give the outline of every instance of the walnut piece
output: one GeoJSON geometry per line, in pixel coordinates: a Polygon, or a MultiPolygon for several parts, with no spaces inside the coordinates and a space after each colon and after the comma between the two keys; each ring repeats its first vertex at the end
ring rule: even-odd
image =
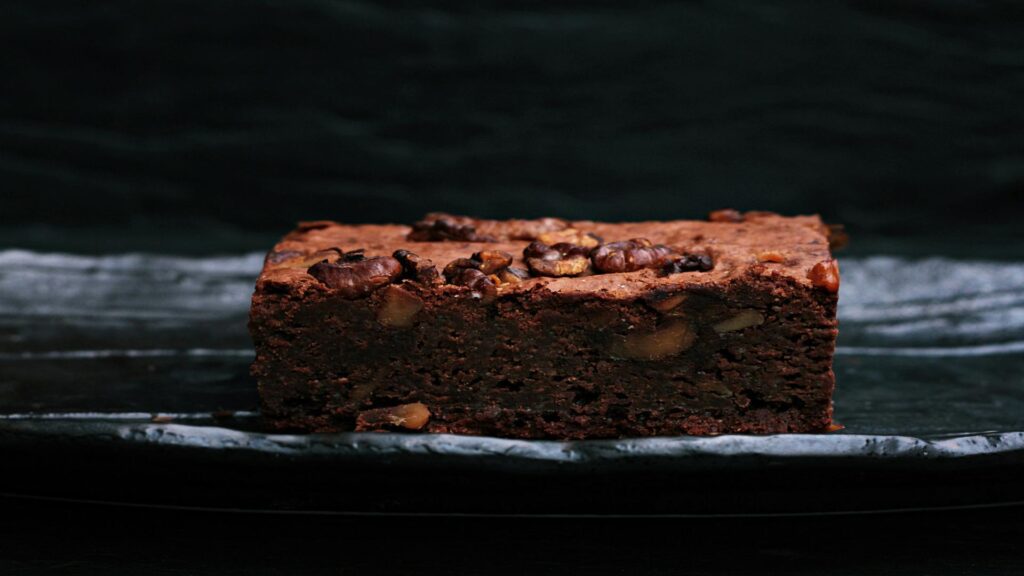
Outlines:
{"type": "Polygon", "coordinates": [[[695,333],[685,320],[675,318],[658,327],[654,332],[646,333],[634,333],[619,337],[613,341],[611,352],[613,356],[620,358],[643,360],[656,360],[676,355],[690,348],[695,340],[695,333]]]}
{"type": "Polygon", "coordinates": [[[538,240],[542,234],[563,230],[569,228],[569,222],[559,218],[546,217],[537,219],[527,220],[518,219],[500,222],[493,222],[492,227],[496,226],[505,230],[504,236],[511,240],[538,240]]]}
{"type": "Polygon", "coordinates": [[[662,245],[653,245],[649,240],[642,238],[637,238],[629,240],[604,244],[594,249],[591,255],[591,259],[596,270],[606,273],[631,272],[648,268],[660,268],[673,254],[672,248],[662,245]]]}
{"type": "Polygon", "coordinates": [[[531,272],[543,276],[555,277],[578,276],[590,271],[591,262],[588,256],[590,250],[585,247],[567,243],[558,243],[550,246],[540,241],[534,241],[524,249],[524,258],[531,272]]]}
{"type": "Polygon", "coordinates": [[[312,230],[323,229],[337,224],[337,222],[326,220],[319,220],[317,221],[301,221],[297,223],[296,231],[300,232],[304,232],[312,230]]]}
{"type": "Polygon", "coordinates": [[[431,414],[427,406],[419,402],[390,407],[370,409],[360,412],[357,417],[355,431],[369,431],[389,429],[422,430],[429,421],[431,414]]]}
{"type": "Polygon", "coordinates": [[[814,286],[825,290],[834,293],[838,292],[840,284],[840,277],[838,263],[836,260],[827,260],[815,264],[809,272],[808,277],[811,282],[814,286]]]}
{"type": "Polygon", "coordinates": [[[473,254],[471,259],[480,263],[479,270],[488,275],[493,274],[510,266],[513,260],[513,256],[507,252],[495,250],[485,250],[473,254]]]}
{"type": "Polygon", "coordinates": [[[491,302],[497,295],[497,286],[501,284],[521,281],[519,274],[521,269],[516,269],[513,273],[509,268],[513,260],[513,256],[507,252],[495,250],[485,250],[473,254],[471,258],[459,258],[446,265],[443,273],[449,283],[469,287],[473,296],[479,298],[485,302],[491,302]]]}
{"type": "Polygon", "coordinates": [[[423,309],[424,303],[420,298],[397,285],[392,285],[385,288],[382,305],[377,314],[377,319],[382,325],[399,328],[411,327],[418,312],[423,309]]]}
{"type": "Polygon", "coordinates": [[[509,267],[501,270],[491,276],[497,285],[507,284],[517,284],[529,278],[529,271],[522,268],[509,266],[509,267]]]}
{"type": "Polygon", "coordinates": [[[443,274],[448,283],[469,288],[472,297],[477,298],[486,303],[493,301],[497,295],[497,286],[493,279],[481,270],[482,262],[473,259],[459,258],[446,265],[443,274]]]}
{"type": "Polygon", "coordinates": [[[430,259],[423,258],[407,250],[401,249],[394,252],[393,256],[402,265],[403,271],[403,277],[424,285],[431,285],[440,284],[442,281],[434,263],[430,259]]]}
{"type": "Polygon", "coordinates": [[[680,256],[678,255],[673,256],[663,263],[661,270],[662,275],[669,275],[678,273],[700,271],[708,271],[714,268],[714,263],[710,255],[703,254],[688,254],[680,256]]]}
{"type": "Polygon", "coordinates": [[[777,251],[761,251],[756,254],[756,257],[759,262],[782,263],[786,261],[785,255],[777,251]]]}
{"type": "Polygon", "coordinates": [[[711,212],[708,217],[709,221],[714,222],[719,222],[738,223],[744,221],[744,215],[740,212],[734,209],[719,209],[711,212]]]}
{"type": "Polygon", "coordinates": [[[478,242],[497,242],[495,237],[477,233],[473,218],[459,217],[441,213],[430,213],[424,219],[413,224],[412,230],[407,236],[407,240],[414,241],[455,241],[478,242]]]}
{"type": "Polygon", "coordinates": [[[538,235],[536,240],[548,245],[563,243],[572,244],[589,248],[594,248],[600,245],[602,241],[601,238],[591,233],[586,233],[574,228],[565,228],[567,229],[556,231],[543,233],[538,235]]]}
{"type": "Polygon", "coordinates": [[[347,253],[337,262],[322,261],[310,267],[306,272],[330,288],[338,291],[341,296],[348,299],[356,299],[367,295],[377,289],[397,281],[402,273],[402,265],[393,257],[381,257],[363,258],[361,250],[347,253]]]}
{"type": "Polygon", "coordinates": [[[662,313],[669,313],[677,308],[687,299],[688,295],[685,293],[679,293],[661,297],[648,298],[647,304],[655,310],[662,313]]]}
{"type": "Polygon", "coordinates": [[[746,328],[763,324],[765,320],[764,316],[758,311],[754,310],[744,310],[727,319],[713,325],[713,328],[716,332],[721,333],[742,330],[746,328]]]}

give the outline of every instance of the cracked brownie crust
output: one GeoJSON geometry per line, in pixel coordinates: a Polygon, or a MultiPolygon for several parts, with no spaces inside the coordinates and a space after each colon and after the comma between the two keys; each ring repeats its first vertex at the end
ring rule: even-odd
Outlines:
{"type": "Polygon", "coordinates": [[[399,430],[560,439],[692,434],[803,432],[825,431],[831,425],[838,268],[830,253],[828,228],[816,216],[784,217],[772,214],[725,211],[707,221],[644,222],[616,224],[552,219],[495,221],[433,213],[414,225],[343,225],[331,222],[304,223],[270,251],[253,296],[250,327],[258,354],[252,372],[258,378],[263,414],[273,429],[299,431],[399,430]]]}

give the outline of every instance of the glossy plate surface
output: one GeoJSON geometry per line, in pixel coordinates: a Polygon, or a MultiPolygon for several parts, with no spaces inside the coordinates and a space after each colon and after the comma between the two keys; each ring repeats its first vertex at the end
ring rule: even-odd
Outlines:
{"type": "Polygon", "coordinates": [[[825,435],[685,437],[572,442],[525,441],[443,435],[364,434],[272,435],[260,433],[254,385],[246,372],[252,357],[245,325],[249,296],[262,256],[184,258],[141,255],[87,257],[8,250],[0,253],[0,452],[6,464],[0,487],[3,493],[141,504],[315,512],[513,514],[700,514],[821,513],[990,504],[1024,500],[1018,487],[1024,471],[1024,264],[880,257],[842,259],[841,334],[835,365],[838,381],[835,418],[847,428],[825,435]]]}

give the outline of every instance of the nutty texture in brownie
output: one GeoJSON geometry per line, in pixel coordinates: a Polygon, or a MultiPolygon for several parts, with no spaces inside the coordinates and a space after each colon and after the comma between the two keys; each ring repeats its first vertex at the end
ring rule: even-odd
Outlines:
{"type": "Polygon", "coordinates": [[[258,355],[252,371],[259,381],[263,413],[274,429],[307,431],[410,430],[532,438],[581,438],[745,432],[756,433],[825,431],[831,424],[832,369],[839,273],[829,249],[829,230],[817,216],[784,217],[766,212],[714,212],[708,221],[605,223],[554,219],[496,221],[433,213],[413,225],[343,225],[332,222],[305,222],[270,251],[254,293],[250,325],[258,355]]]}

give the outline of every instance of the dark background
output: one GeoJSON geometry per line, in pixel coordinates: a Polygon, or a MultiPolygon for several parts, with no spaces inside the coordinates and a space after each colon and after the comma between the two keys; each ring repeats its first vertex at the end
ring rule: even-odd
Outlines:
{"type": "Polygon", "coordinates": [[[9,547],[0,557],[0,571],[6,576],[96,575],[101,576],[281,576],[314,575],[355,576],[380,575],[423,576],[563,575],[608,576],[1019,576],[1024,570],[1024,557],[1019,546],[1024,530],[1019,518],[1024,508],[789,518],[670,518],[658,520],[582,518],[501,519],[404,517],[394,518],[270,515],[120,508],[0,499],[5,511],[31,510],[31,516],[0,514],[0,548],[9,547]],[[29,525],[41,538],[26,542],[24,532],[29,525]]]}
{"type": "MultiPolygon", "coordinates": [[[[923,0],[729,2],[578,1],[479,2],[184,0],[69,2],[5,2],[0,10],[0,247],[91,253],[139,251],[202,254],[264,250],[299,219],[410,222],[431,209],[498,217],[550,215],[616,220],[700,217],[720,207],[820,213],[853,233],[852,253],[942,254],[968,258],[1024,258],[1019,222],[1024,216],[1024,3],[923,0]]],[[[7,574],[427,574],[560,573],[617,574],[1021,574],[1021,508],[814,518],[628,520],[460,520],[279,517],[124,509],[0,498],[0,572],[7,574]]]]}
{"type": "Polygon", "coordinates": [[[5,2],[0,28],[5,47],[0,63],[0,245],[85,252],[134,250],[201,253],[262,249],[299,219],[409,222],[434,209],[497,217],[556,215],[573,218],[624,219],[699,217],[719,207],[819,213],[850,228],[858,252],[903,251],[922,254],[1017,256],[1024,253],[1014,229],[1024,210],[1024,5],[1018,2],[900,1],[822,2],[455,2],[162,0],[154,2],[5,2]]]}

